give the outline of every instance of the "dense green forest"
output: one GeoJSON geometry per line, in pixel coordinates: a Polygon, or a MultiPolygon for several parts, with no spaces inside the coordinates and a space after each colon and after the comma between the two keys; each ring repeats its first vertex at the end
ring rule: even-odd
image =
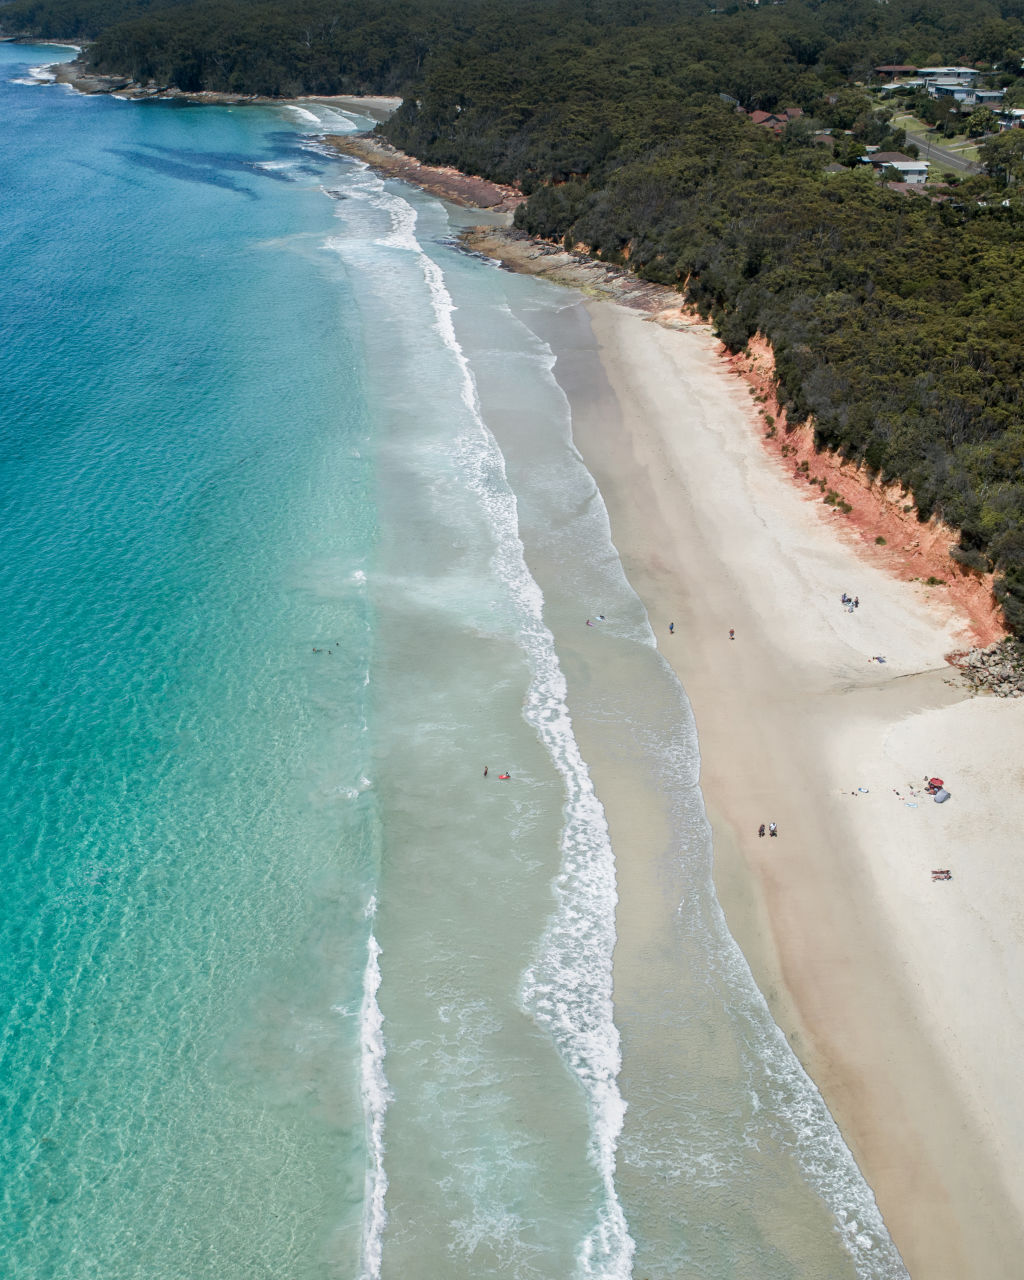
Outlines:
{"type": "Polygon", "coordinates": [[[780,4],[709,4],[701,0],[408,0],[201,0],[16,0],[0,7],[4,30],[89,38],[91,68],[181,88],[284,95],[348,92],[398,93],[404,105],[380,130],[396,145],[422,158],[519,185],[531,198],[517,212],[517,225],[681,289],[736,350],[759,330],[775,345],[781,399],[794,422],[813,418],[818,442],[908,488],[922,520],[936,512],[961,532],[954,556],[966,569],[994,569],[1007,619],[1024,632],[1024,185],[1024,129],[993,137],[983,145],[984,173],[916,197],[893,191],[857,160],[865,145],[902,146],[889,109],[865,89],[878,63],[977,65],[990,85],[1024,94],[1024,0],[788,0],[780,4]],[[804,110],[779,136],[755,126],[737,109],[788,107],[804,110]]]}

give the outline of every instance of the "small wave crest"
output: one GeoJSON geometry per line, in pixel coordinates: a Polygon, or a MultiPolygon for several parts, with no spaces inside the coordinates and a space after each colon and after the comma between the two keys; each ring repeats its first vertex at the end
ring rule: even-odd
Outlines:
{"type": "Polygon", "coordinates": [[[321,122],[320,118],[311,111],[303,107],[293,104],[288,104],[285,109],[293,113],[301,120],[312,123],[319,126],[321,122]]]}
{"type": "MultiPolygon", "coordinates": [[[[384,1165],[384,1134],[387,1106],[391,1096],[384,1068],[385,1048],[383,1033],[383,1016],[376,997],[382,979],[379,961],[381,949],[372,931],[369,937],[360,1018],[361,1090],[367,1143],[367,1166],[363,1216],[360,1280],[378,1280],[381,1274],[383,1234],[387,1219],[386,1200],[388,1181],[384,1165]]],[[[372,920],[375,904],[371,901],[366,910],[372,920]]]]}

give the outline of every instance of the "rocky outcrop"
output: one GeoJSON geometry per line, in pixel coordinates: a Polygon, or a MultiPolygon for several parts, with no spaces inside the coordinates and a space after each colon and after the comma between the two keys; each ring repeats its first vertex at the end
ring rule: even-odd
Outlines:
{"type": "Polygon", "coordinates": [[[325,135],[323,141],[338,151],[362,160],[378,171],[417,186],[428,192],[457,205],[508,214],[527,198],[516,188],[464,173],[453,168],[426,164],[398,150],[382,139],[365,134],[325,135]]]}
{"type": "Polygon", "coordinates": [[[1008,638],[983,648],[977,648],[950,656],[951,663],[957,667],[970,687],[977,692],[986,691],[1000,697],[1018,697],[1024,695],[1024,642],[1018,639],[1008,638]]]}

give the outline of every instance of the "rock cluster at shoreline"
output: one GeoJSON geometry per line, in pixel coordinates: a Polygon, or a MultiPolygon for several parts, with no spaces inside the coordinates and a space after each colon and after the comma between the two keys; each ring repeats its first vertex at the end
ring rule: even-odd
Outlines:
{"type": "Polygon", "coordinates": [[[999,697],[1024,697],[1024,643],[1011,637],[982,648],[974,648],[965,653],[952,655],[950,661],[959,669],[968,685],[976,692],[987,691],[999,697]]]}
{"type": "Polygon", "coordinates": [[[114,94],[135,100],[158,99],[175,99],[224,105],[236,105],[262,102],[267,103],[277,101],[256,95],[234,94],[210,91],[187,92],[168,85],[161,85],[153,82],[143,85],[127,76],[98,74],[88,71],[83,60],[77,59],[68,63],[56,64],[52,67],[57,83],[68,84],[78,92],[88,95],[105,95],[114,94]]]}
{"type": "Polygon", "coordinates": [[[603,297],[647,314],[658,323],[670,328],[685,328],[704,323],[699,316],[685,310],[682,295],[675,289],[645,281],[628,269],[602,262],[584,253],[571,251],[514,228],[485,226],[465,229],[458,238],[467,249],[497,260],[511,270],[543,277],[578,290],[591,297],[603,297]]]}
{"type": "Polygon", "coordinates": [[[453,168],[426,164],[392,146],[384,140],[366,132],[348,135],[325,135],[323,140],[337,151],[364,161],[377,171],[415,185],[428,192],[459,206],[483,209],[493,213],[510,214],[526,197],[515,188],[462,172],[453,168]]]}

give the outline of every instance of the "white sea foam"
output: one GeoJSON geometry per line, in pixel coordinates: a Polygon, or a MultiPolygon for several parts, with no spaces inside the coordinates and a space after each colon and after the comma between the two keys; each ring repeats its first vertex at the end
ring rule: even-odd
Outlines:
{"type": "MultiPolygon", "coordinates": [[[[658,1167],[668,1180],[681,1177],[689,1187],[733,1188],[741,1177],[748,1149],[757,1148],[769,1130],[782,1148],[792,1150],[808,1185],[814,1187],[833,1213],[838,1231],[863,1280],[906,1280],[906,1271],[883,1222],[875,1200],[824,1101],[777,1026],[739,948],[729,931],[715,893],[710,868],[710,841],[699,783],[699,745],[686,696],[665,664],[678,704],[668,706],[663,727],[647,726],[638,732],[647,756],[660,771],[659,791],[676,799],[671,828],[683,837],[681,855],[689,872],[685,882],[695,890],[680,897],[676,914],[695,942],[694,951],[708,967],[718,969],[722,1002],[736,1025],[748,1064],[750,1117],[738,1143],[727,1141],[712,1121],[695,1142],[692,1137],[700,1131],[699,1116],[690,1117],[690,1142],[665,1147],[664,1134],[645,1133],[645,1152],[632,1145],[629,1156],[632,1165],[658,1167]]],[[[592,540],[595,545],[611,545],[611,530],[601,494],[595,494],[595,516],[599,508],[602,532],[592,540]]],[[[656,650],[657,640],[642,608],[644,623],[629,634],[632,640],[656,650]]],[[[622,590],[637,599],[616,557],[613,593],[622,590]]],[[[542,358],[540,363],[553,372],[554,360],[542,358]]],[[[550,348],[541,342],[542,357],[550,348]]]]}
{"type": "Polygon", "coordinates": [[[303,107],[298,106],[294,104],[288,104],[285,109],[294,113],[302,120],[318,125],[321,123],[320,118],[311,111],[303,107]]]}
{"type": "MultiPolygon", "coordinates": [[[[29,68],[29,77],[12,78],[11,83],[27,85],[52,84],[56,79],[56,68],[63,64],[59,60],[29,68]]],[[[60,44],[47,47],[67,49],[78,55],[81,51],[81,46],[68,44],[60,44]]]]}
{"type": "MultiPolygon", "coordinates": [[[[381,950],[372,931],[368,941],[368,957],[364,973],[363,994],[360,1016],[361,1092],[365,1123],[367,1148],[367,1167],[363,1214],[360,1280],[379,1280],[381,1273],[383,1234],[387,1219],[386,1200],[388,1181],[384,1165],[384,1135],[387,1107],[391,1096],[384,1068],[385,1048],[383,1033],[383,1016],[376,998],[381,980],[379,959],[381,950]]],[[[366,913],[372,918],[376,903],[371,899],[366,913]]]]}
{"type": "Polygon", "coordinates": [[[459,471],[485,510],[495,536],[494,568],[516,606],[520,640],[532,672],[523,715],[546,747],[566,789],[560,872],[555,887],[557,907],[540,944],[535,961],[522,977],[522,1004],[549,1034],[586,1094],[591,1121],[590,1158],[601,1179],[603,1196],[596,1223],[578,1249],[577,1276],[606,1280],[628,1280],[635,1248],[614,1184],[616,1148],[626,1108],[616,1082],[622,1061],[612,1007],[612,963],[616,895],[614,859],[604,814],[575,739],[567,704],[567,688],[551,634],[543,620],[543,596],[527,567],[519,532],[517,502],[507,480],[503,457],[481,414],[475,381],[451,320],[455,309],[441,269],[423,250],[416,237],[416,211],[405,199],[388,193],[378,179],[372,200],[391,217],[391,232],[375,243],[416,254],[431,298],[437,332],[459,367],[461,400],[468,411],[468,425],[455,442],[459,471]]]}
{"type": "Polygon", "coordinates": [[[359,118],[356,113],[352,113],[340,108],[320,103],[316,107],[321,123],[335,133],[346,133],[358,131],[360,127],[359,118]]]}
{"type": "MultiPolygon", "coordinates": [[[[616,898],[614,862],[602,809],[576,743],[566,704],[566,685],[542,614],[543,596],[525,566],[515,497],[508,488],[502,456],[482,418],[474,378],[453,326],[455,307],[440,267],[425,253],[418,239],[416,210],[365,168],[346,189],[387,214],[391,225],[373,244],[415,256],[430,294],[436,330],[460,370],[459,389],[470,423],[457,439],[459,471],[477,495],[496,535],[495,570],[516,603],[522,645],[529,658],[532,677],[524,714],[550,752],[567,788],[561,871],[554,887],[558,906],[520,988],[523,1005],[548,1032],[587,1095],[591,1118],[590,1156],[605,1191],[596,1222],[579,1248],[576,1279],[629,1277],[634,1246],[613,1182],[625,1108],[617,1083],[621,1063],[617,1030],[613,1024],[611,969],[616,898]]],[[[844,1244],[864,1280],[905,1280],[906,1274],[872,1196],[822,1099],[775,1024],[725,923],[703,864],[706,859],[703,808],[697,795],[698,812],[678,813],[677,831],[701,828],[681,856],[693,860],[693,886],[677,909],[705,965],[718,970],[723,1003],[735,1021],[747,1067],[751,1112],[746,1131],[723,1140],[713,1123],[690,1129],[691,1143],[652,1142],[628,1154],[631,1164],[652,1167],[660,1177],[710,1189],[735,1186],[742,1177],[747,1154],[769,1131],[782,1147],[794,1151],[801,1171],[832,1211],[844,1244]]],[[[664,794],[694,793],[700,759],[694,734],[677,730],[690,717],[680,690],[680,715],[671,717],[677,729],[663,739],[657,730],[641,731],[652,760],[662,762],[664,794]]],[[[550,375],[553,359],[548,348],[537,351],[537,366],[550,375]]],[[[656,648],[653,631],[640,627],[637,642],[656,648]]],[[[360,245],[345,241],[346,255],[361,254],[360,245]]],[[[474,1223],[463,1223],[469,1241],[476,1240],[474,1223]]],[[[352,212],[339,207],[338,216],[351,221],[352,212]]]]}
{"type": "MultiPolygon", "coordinates": [[[[286,109],[294,113],[301,120],[315,125],[318,129],[336,134],[345,134],[357,132],[361,125],[354,115],[340,109],[317,103],[311,103],[306,106],[295,104],[287,104],[286,109]]],[[[337,156],[333,150],[329,154],[337,156]]]]}

